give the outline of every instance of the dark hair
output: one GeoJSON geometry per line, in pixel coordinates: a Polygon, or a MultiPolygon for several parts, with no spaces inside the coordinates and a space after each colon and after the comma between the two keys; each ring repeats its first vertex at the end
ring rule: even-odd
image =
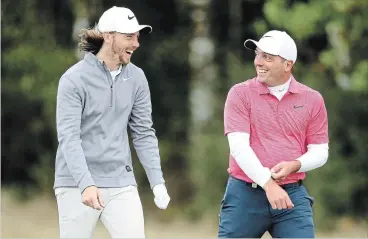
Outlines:
{"type": "Polygon", "coordinates": [[[79,40],[78,46],[79,50],[87,52],[90,52],[94,54],[97,54],[101,48],[103,44],[104,39],[103,38],[102,33],[99,32],[95,26],[94,28],[84,29],[82,29],[80,34],[79,36],[80,42],[79,40]]]}

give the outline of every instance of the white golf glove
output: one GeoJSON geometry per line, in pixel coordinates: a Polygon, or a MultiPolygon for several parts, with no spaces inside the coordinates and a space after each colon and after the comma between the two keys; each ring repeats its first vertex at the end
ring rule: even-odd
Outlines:
{"type": "Polygon", "coordinates": [[[166,188],[164,184],[158,184],[153,187],[153,191],[155,198],[154,196],[154,201],[157,207],[161,209],[166,209],[170,201],[170,197],[169,196],[166,188]]]}

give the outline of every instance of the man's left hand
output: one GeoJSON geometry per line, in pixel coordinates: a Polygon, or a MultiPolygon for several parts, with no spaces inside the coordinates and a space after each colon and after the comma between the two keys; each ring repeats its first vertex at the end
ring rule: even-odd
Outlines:
{"type": "Polygon", "coordinates": [[[154,195],[155,196],[154,201],[157,207],[161,209],[166,209],[170,201],[170,197],[169,196],[166,188],[164,184],[158,184],[153,187],[153,191],[154,195]]]}
{"type": "Polygon", "coordinates": [[[296,172],[300,169],[301,165],[300,161],[296,160],[288,162],[281,162],[274,166],[271,170],[273,179],[277,182],[283,181],[290,173],[296,172]]]}

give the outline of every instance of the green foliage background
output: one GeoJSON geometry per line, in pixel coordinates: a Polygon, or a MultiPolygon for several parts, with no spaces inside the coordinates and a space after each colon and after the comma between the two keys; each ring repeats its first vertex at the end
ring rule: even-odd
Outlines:
{"type": "MultiPolygon", "coordinates": [[[[217,213],[227,180],[228,152],[227,140],[223,135],[223,105],[228,89],[234,84],[254,76],[252,53],[245,50],[242,44],[246,38],[259,38],[266,30],[283,29],[290,33],[295,39],[298,46],[298,58],[294,75],[300,81],[320,91],[324,96],[329,115],[330,145],[329,161],[324,167],[309,173],[306,182],[308,190],[316,198],[315,211],[317,224],[325,228],[334,227],[334,221],[322,220],[323,217],[351,217],[357,220],[368,220],[368,179],[367,175],[368,165],[366,144],[368,140],[368,24],[368,2],[363,0],[346,1],[340,0],[329,0],[289,1],[283,0],[261,1],[241,1],[239,10],[241,19],[236,28],[240,38],[235,42],[228,31],[232,13],[228,7],[231,1],[213,0],[210,5],[210,34],[216,48],[214,64],[218,70],[214,87],[215,115],[199,133],[190,124],[191,107],[189,103],[192,70],[189,60],[189,42],[195,32],[190,18],[193,8],[188,1],[171,0],[155,1],[85,1],[91,27],[103,10],[113,5],[125,5],[134,11],[141,22],[153,25],[154,33],[141,35],[141,48],[135,54],[133,61],[145,70],[152,91],[153,117],[159,140],[165,177],[172,200],[172,206],[165,216],[184,215],[192,219],[198,219],[207,212],[217,213]]],[[[72,31],[77,12],[83,10],[81,5],[73,5],[72,1],[23,0],[22,5],[10,0],[3,0],[2,5],[2,88],[2,186],[13,189],[20,199],[26,200],[38,193],[52,193],[55,153],[57,145],[55,125],[55,105],[58,80],[62,73],[78,60],[75,50],[76,43],[73,39],[72,31]]],[[[136,159],[135,169],[144,200],[152,200],[152,196],[143,170],[136,159]]]]}

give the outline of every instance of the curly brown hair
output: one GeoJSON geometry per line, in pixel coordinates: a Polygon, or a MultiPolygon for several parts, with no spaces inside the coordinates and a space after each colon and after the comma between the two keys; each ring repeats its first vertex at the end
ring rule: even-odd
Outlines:
{"type": "Polygon", "coordinates": [[[90,52],[94,54],[97,54],[101,48],[103,44],[104,40],[102,33],[99,32],[96,27],[92,28],[88,28],[82,29],[80,34],[79,35],[79,40],[80,38],[78,45],[79,50],[87,52],[90,52]]]}

